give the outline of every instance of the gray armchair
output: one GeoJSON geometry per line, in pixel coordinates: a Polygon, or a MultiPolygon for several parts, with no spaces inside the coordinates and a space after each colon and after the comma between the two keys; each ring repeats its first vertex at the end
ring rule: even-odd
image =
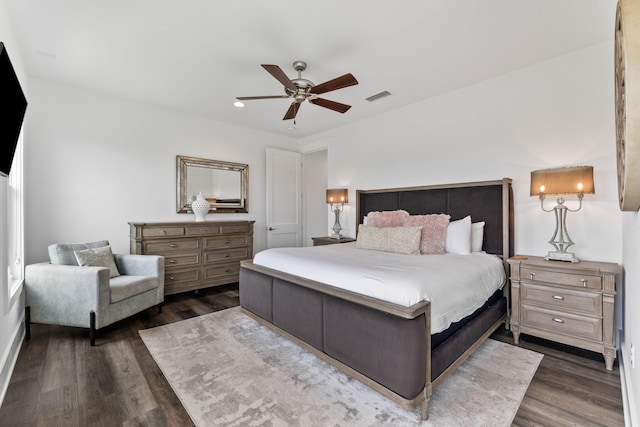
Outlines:
{"type": "Polygon", "coordinates": [[[160,308],[164,298],[164,257],[148,255],[112,254],[120,276],[112,277],[113,273],[108,267],[78,265],[74,251],[99,248],[103,248],[109,245],[108,240],[85,244],[56,244],[49,247],[50,262],[27,265],[25,273],[26,302],[25,306],[26,338],[30,339],[30,323],[38,323],[90,328],[90,345],[95,346],[95,331],[155,305],[160,308]]]}

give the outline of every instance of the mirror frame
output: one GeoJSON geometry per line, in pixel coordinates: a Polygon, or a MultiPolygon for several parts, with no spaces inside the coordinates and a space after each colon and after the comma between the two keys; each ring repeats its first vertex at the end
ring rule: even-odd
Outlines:
{"type": "Polygon", "coordinates": [[[239,203],[211,203],[209,213],[248,213],[248,164],[237,163],[190,157],[178,155],[176,159],[177,185],[177,213],[193,213],[187,198],[187,171],[189,167],[197,167],[228,171],[237,171],[240,175],[240,199],[239,203]]]}

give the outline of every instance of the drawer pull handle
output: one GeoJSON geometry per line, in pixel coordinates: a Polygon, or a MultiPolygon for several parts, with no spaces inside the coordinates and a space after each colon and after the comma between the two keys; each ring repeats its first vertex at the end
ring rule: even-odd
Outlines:
{"type": "Polygon", "coordinates": [[[176,264],[177,262],[177,260],[173,259],[169,260],[169,263],[172,264],[176,264]]]}
{"type": "Polygon", "coordinates": [[[228,268],[224,271],[227,273],[231,272],[230,271],[230,269],[228,268]]]}
{"type": "Polygon", "coordinates": [[[565,300],[564,299],[564,297],[560,295],[553,295],[553,299],[561,301],[565,300]]]}
{"type": "Polygon", "coordinates": [[[225,243],[228,244],[230,243],[230,240],[225,240],[225,243]]]}
{"type": "Polygon", "coordinates": [[[177,244],[173,243],[174,244],[170,244],[169,247],[174,248],[178,247],[177,246],[177,244]]]}
{"type": "Polygon", "coordinates": [[[174,276],[170,276],[169,278],[170,280],[174,280],[177,278],[174,276]]]}
{"type": "Polygon", "coordinates": [[[581,283],[583,284],[583,287],[587,287],[588,280],[586,279],[581,279],[581,283]]]}
{"type": "Polygon", "coordinates": [[[167,231],[166,230],[162,230],[162,234],[165,235],[167,234],[167,231]]]}
{"type": "Polygon", "coordinates": [[[532,272],[530,274],[530,279],[533,280],[534,280],[535,274],[536,273],[532,272]]]}
{"type": "Polygon", "coordinates": [[[231,255],[227,253],[226,255],[225,253],[225,257],[228,258],[231,256],[231,255]]]}
{"type": "Polygon", "coordinates": [[[565,323],[563,319],[557,318],[552,318],[552,319],[554,322],[562,324],[565,323]]]}

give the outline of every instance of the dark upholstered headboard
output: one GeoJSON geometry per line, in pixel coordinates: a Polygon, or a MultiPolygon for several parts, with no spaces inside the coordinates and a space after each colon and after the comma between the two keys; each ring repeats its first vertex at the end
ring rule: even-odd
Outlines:
{"type": "Polygon", "coordinates": [[[501,180],[404,188],[372,190],[357,190],[356,199],[356,206],[357,223],[362,223],[363,217],[372,211],[381,211],[403,209],[413,215],[424,214],[445,213],[450,215],[452,221],[471,215],[472,222],[485,221],[483,248],[486,252],[502,256],[504,260],[513,255],[513,198],[511,186],[511,179],[505,178],[501,180]]]}

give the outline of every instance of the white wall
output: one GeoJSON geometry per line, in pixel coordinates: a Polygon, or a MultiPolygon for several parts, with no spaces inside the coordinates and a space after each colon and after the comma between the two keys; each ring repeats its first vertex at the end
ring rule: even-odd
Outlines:
{"type": "MultiPolygon", "coordinates": [[[[0,176],[0,286],[2,290],[0,294],[0,402],[3,400],[24,334],[23,320],[24,310],[24,293],[20,289],[20,295],[11,306],[7,289],[8,285],[7,268],[8,249],[9,245],[8,238],[10,226],[7,222],[7,193],[8,179],[0,176]]],[[[30,101],[30,99],[23,64],[5,9],[5,0],[0,0],[0,40],[4,43],[22,87],[30,101]]],[[[27,110],[25,121],[29,119],[29,108],[27,110]]]]}
{"type": "MultiPolygon", "coordinates": [[[[572,248],[580,258],[616,262],[622,262],[622,216],[618,209],[617,196],[613,90],[612,43],[603,43],[473,85],[314,137],[313,141],[302,145],[304,150],[324,146],[329,148],[329,187],[349,186],[354,201],[355,190],[512,178],[515,204],[515,251],[527,254],[545,254],[552,247],[547,243],[554,231],[555,216],[541,211],[538,198],[529,196],[529,179],[531,170],[566,165],[594,165],[596,194],[585,196],[583,210],[568,215],[568,230],[576,245],[572,248]]],[[[345,234],[354,235],[355,203],[343,214],[345,234]]],[[[556,205],[552,199],[546,207],[556,205]]],[[[578,206],[569,200],[570,207],[578,206]]]]}
{"type": "Polygon", "coordinates": [[[623,231],[623,248],[624,256],[623,263],[625,271],[625,284],[623,296],[624,301],[623,318],[626,326],[621,335],[621,346],[623,354],[624,372],[630,406],[629,414],[632,419],[631,426],[640,426],[640,326],[640,311],[638,307],[640,300],[640,218],[639,212],[632,213],[624,213],[623,231]],[[630,351],[631,343],[635,349],[635,366],[631,368],[630,351]]]}
{"type": "Polygon", "coordinates": [[[176,155],[182,155],[249,164],[249,214],[209,214],[209,220],[255,220],[255,250],[266,247],[265,210],[265,146],[297,150],[296,143],[281,137],[150,106],[36,79],[31,79],[30,118],[27,128],[26,151],[27,174],[25,180],[27,197],[26,236],[26,263],[48,260],[47,245],[57,242],[83,242],[108,238],[115,252],[129,253],[129,222],[176,221],[193,220],[193,214],[176,214],[176,155]]]}

